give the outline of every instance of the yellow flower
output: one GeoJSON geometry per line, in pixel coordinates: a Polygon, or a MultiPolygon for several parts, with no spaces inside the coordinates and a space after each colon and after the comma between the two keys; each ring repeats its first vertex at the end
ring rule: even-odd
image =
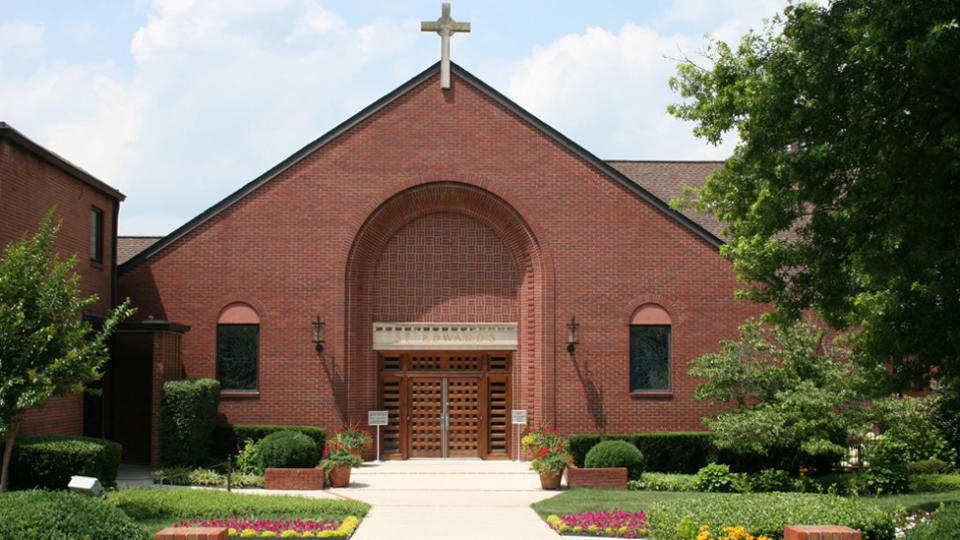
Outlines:
{"type": "Polygon", "coordinates": [[[280,537],[284,538],[288,538],[299,537],[298,533],[294,530],[287,530],[282,532],[280,536],[280,537]]]}
{"type": "Polygon", "coordinates": [[[254,537],[259,535],[257,531],[253,529],[248,528],[241,530],[240,535],[242,537],[254,537]]]}

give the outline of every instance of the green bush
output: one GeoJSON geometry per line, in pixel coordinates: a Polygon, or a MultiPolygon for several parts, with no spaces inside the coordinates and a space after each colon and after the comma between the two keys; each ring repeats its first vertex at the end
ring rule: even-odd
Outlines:
{"type": "Polygon", "coordinates": [[[694,484],[697,491],[710,492],[729,492],[734,490],[734,476],[730,471],[729,465],[724,464],[710,463],[697,472],[694,484]]]}
{"type": "Polygon", "coordinates": [[[220,398],[220,385],[218,381],[207,379],[185,379],[170,381],[164,384],[159,428],[160,454],[161,463],[165,465],[176,465],[199,466],[206,462],[212,450],[213,435],[220,398]]]}
{"type": "Polygon", "coordinates": [[[15,443],[10,466],[10,485],[12,489],[29,489],[34,488],[65,489],[71,476],[76,475],[96,477],[106,486],[113,486],[121,459],[122,448],[120,444],[102,439],[82,437],[42,436],[22,438],[15,443]]]}
{"type": "Polygon", "coordinates": [[[960,474],[934,474],[930,475],[924,474],[918,474],[916,475],[911,475],[909,479],[910,490],[920,492],[942,492],[960,490],[960,474]]]}
{"type": "Polygon", "coordinates": [[[623,467],[627,468],[628,478],[632,480],[639,480],[643,473],[643,455],[636,447],[628,442],[619,440],[602,441],[595,446],[587,453],[584,462],[586,468],[612,468],[623,467]]]}
{"type": "Polygon", "coordinates": [[[243,473],[263,475],[263,469],[259,449],[259,442],[256,442],[251,439],[247,439],[241,452],[236,457],[234,464],[234,468],[243,473]]]}
{"type": "Polygon", "coordinates": [[[260,461],[264,468],[298,468],[315,467],[318,462],[317,457],[318,453],[315,442],[309,436],[297,431],[279,431],[268,436],[258,443],[260,461]]]}
{"type": "Polygon", "coordinates": [[[644,470],[654,472],[692,474],[714,458],[716,451],[711,441],[711,434],[707,432],[667,432],[661,433],[615,434],[573,434],[569,439],[571,453],[577,466],[583,467],[586,454],[595,445],[604,440],[623,440],[629,442],[638,448],[644,456],[644,470]]]}
{"type": "Polygon", "coordinates": [[[895,538],[895,530],[891,516],[873,507],[862,503],[857,500],[828,495],[788,493],[767,493],[734,495],[677,501],[655,505],[649,513],[650,535],[651,540],[688,540],[676,530],[684,520],[691,521],[695,526],[708,525],[712,531],[717,531],[726,526],[742,526],[754,536],[762,534],[774,538],[782,538],[784,526],[792,524],[848,526],[863,532],[865,540],[891,540],[895,538]]]}
{"type": "Polygon", "coordinates": [[[746,475],[745,487],[745,491],[757,492],[791,491],[793,487],[791,478],[786,471],[777,469],[761,470],[760,472],[746,475]]]}
{"type": "Polygon", "coordinates": [[[258,442],[267,436],[278,431],[299,431],[311,437],[317,444],[319,461],[320,453],[326,444],[326,429],[312,426],[284,425],[234,424],[221,422],[216,425],[214,432],[214,446],[211,456],[219,460],[225,459],[227,455],[237,455],[247,440],[258,442]]]}
{"type": "Polygon", "coordinates": [[[952,538],[956,538],[960,531],[960,505],[954,504],[949,506],[942,506],[936,513],[930,522],[916,527],[907,531],[904,537],[905,540],[940,540],[952,538]]]}
{"type": "Polygon", "coordinates": [[[905,465],[909,475],[918,474],[939,474],[949,472],[950,468],[950,464],[945,461],[940,459],[934,458],[930,459],[910,462],[905,465]]]}
{"type": "Polygon", "coordinates": [[[289,518],[320,517],[331,519],[340,519],[352,515],[363,518],[369,510],[369,505],[355,501],[310,499],[290,496],[267,496],[235,493],[213,490],[195,490],[140,488],[108,492],[107,500],[135,520],[158,520],[162,519],[183,520],[198,518],[208,519],[215,516],[240,516],[275,519],[283,517],[289,518]]]}
{"type": "Polygon", "coordinates": [[[628,482],[628,489],[635,490],[645,489],[652,491],[696,491],[695,485],[696,475],[644,472],[640,480],[633,480],[628,482]]]}
{"type": "Polygon", "coordinates": [[[0,538],[7,539],[44,540],[48,539],[89,538],[108,540],[147,539],[151,536],[122,511],[102,500],[69,492],[56,492],[36,490],[0,494],[0,538]]]}
{"type": "Polygon", "coordinates": [[[867,487],[872,494],[894,494],[906,492],[908,488],[908,479],[906,467],[906,458],[909,444],[894,438],[883,438],[875,441],[867,447],[868,452],[867,456],[870,466],[864,474],[867,487]]]}

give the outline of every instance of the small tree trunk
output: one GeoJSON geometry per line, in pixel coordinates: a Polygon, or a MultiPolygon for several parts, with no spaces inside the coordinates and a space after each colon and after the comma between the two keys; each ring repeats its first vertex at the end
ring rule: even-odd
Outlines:
{"type": "Polygon", "coordinates": [[[19,421],[15,421],[8,428],[5,440],[5,447],[3,455],[2,466],[0,469],[0,493],[8,492],[9,470],[9,465],[16,436],[19,426],[19,421]]]}

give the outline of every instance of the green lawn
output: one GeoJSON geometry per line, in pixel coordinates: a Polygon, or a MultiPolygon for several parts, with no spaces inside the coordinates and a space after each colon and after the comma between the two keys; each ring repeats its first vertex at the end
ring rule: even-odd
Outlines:
{"type": "Polygon", "coordinates": [[[668,501],[694,499],[709,497],[729,497],[733,494],[716,494],[692,492],[686,492],[607,490],[596,489],[569,489],[558,495],[549,499],[533,504],[532,507],[543,519],[552,514],[560,515],[599,510],[601,506],[609,510],[616,509],[628,511],[646,511],[655,503],[668,501]]]}
{"type": "MultiPolygon", "coordinates": [[[[602,506],[608,509],[619,509],[629,511],[649,510],[652,505],[659,502],[720,497],[727,497],[735,501],[737,494],[729,494],[689,492],[637,491],[586,489],[571,489],[549,499],[533,504],[533,509],[544,519],[551,514],[572,514],[588,511],[596,511],[602,506]]],[[[911,510],[919,509],[930,510],[935,509],[941,502],[950,503],[960,503],[960,490],[951,492],[906,494],[875,497],[861,497],[863,501],[874,505],[884,511],[891,512],[901,507],[911,510]]]]}
{"type": "Polygon", "coordinates": [[[159,530],[173,525],[182,520],[220,518],[235,516],[263,519],[293,519],[297,518],[312,519],[323,518],[342,519],[352,514],[362,519],[370,509],[369,505],[353,501],[309,499],[305,497],[232,493],[218,490],[167,488],[138,488],[108,492],[107,501],[118,507],[151,532],[151,537],[159,530]]]}

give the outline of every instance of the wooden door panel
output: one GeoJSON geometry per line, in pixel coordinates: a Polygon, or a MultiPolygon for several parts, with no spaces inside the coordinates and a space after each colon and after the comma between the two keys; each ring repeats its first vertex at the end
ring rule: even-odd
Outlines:
{"type": "Polygon", "coordinates": [[[447,413],[449,417],[448,426],[448,457],[479,457],[479,449],[478,438],[480,420],[479,399],[480,377],[447,377],[447,413]]]}
{"type": "Polygon", "coordinates": [[[443,457],[443,435],[441,426],[443,386],[443,377],[409,377],[408,381],[409,385],[409,423],[409,439],[411,457],[443,457]]]}

